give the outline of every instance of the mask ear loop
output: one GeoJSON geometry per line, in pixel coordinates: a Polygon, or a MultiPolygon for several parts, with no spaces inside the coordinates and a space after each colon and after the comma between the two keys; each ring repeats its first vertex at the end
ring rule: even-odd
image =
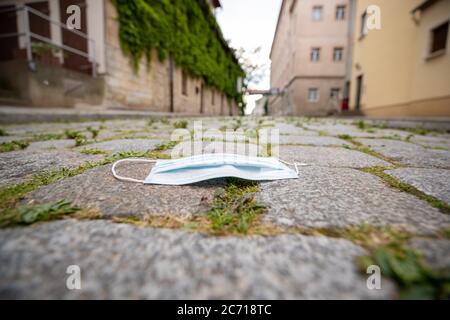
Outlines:
{"type": "Polygon", "coordinates": [[[297,174],[299,174],[299,168],[297,167],[302,166],[309,166],[309,164],[303,163],[294,162],[294,163],[287,162],[283,160],[279,159],[280,162],[287,165],[292,166],[294,166],[297,174]]]}
{"type": "Polygon", "coordinates": [[[117,179],[121,181],[133,182],[138,183],[143,183],[146,181],[132,178],[126,177],[121,176],[116,173],[116,166],[124,162],[146,163],[156,163],[157,161],[158,160],[143,159],[131,158],[129,159],[123,159],[118,161],[114,163],[111,169],[113,176],[117,179]]]}

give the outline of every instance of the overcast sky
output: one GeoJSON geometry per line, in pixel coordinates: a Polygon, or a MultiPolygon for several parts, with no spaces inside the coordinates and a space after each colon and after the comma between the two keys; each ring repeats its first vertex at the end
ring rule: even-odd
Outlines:
{"type": "MultiPolygon", "coordinates": [[[[231,45],[236,48],[242,47],[250,52],[257,47],[262,47],[261,53],[256,58],[256,62],[270,64],[269,58],[271,46],[276,26],[281,0],[220,0],[222,5],[217,14],[217,19],[226,39],[231,41],[231,45]]],[[[266,76],[267,77],[256,87],[262,89],[270,89],[270,67],[266,76]]],[[[247,101],[252,106],[253,105],[253,101],[247,101]]]]}

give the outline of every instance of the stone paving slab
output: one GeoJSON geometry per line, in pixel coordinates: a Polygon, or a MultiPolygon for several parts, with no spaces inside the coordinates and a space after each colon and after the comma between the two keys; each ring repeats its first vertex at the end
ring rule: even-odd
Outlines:
{"type": "MultiPolygon", "coordinates": [[[[102,123],[104,127],[108,129],[121,130],[142,130],[150,128],[148,121],[148,119],[144,119],[142,120],[123,120],[107,121],[102,123]]],[[[157,124],[162,126],[166,126],[159,122],[155,122],[154,124],[157,124]]]]}
{"type": "Polygon", "coordinates": [[[0,144],[7,143],[14,141],[21,141],[26,139],[25,137],[19,136],[0,136],[0,144]]]}
{"type": "Polygon", "coordinates": [[[120,135],[120,132],[115,131],[111,130],[107,129],[109,130],[102,130],[98,133],[97,140],[106,140],[114,138],[120,135]]]}
{"type": "Polygon", "coordinates": [[[63,168],[73,168],[90,161],[93,162],[102,160],[104,157],[97,155],[85,155],[65,150],[30,151],[24,150],[22,151],[17,151],[4,153],[0,153],[0,185],[4,185],[22,182],[33,175],[41,173],[45,171],[51,171],[63,168]]]}
{"type": "Polygon", "coordinates": [[[305,124],[304,127],[318,132],[322,131],[334,136],[345,135],[349,135],[353,137],[359,137],[378,138],[390,136],[390,137],[407,138],[411,133],[406,131],[391,129],[360,129],[354,125],[348,124],[336,124],[328,123],[326,124],[305,124]]]}
{"type": "Polygon", "coordinates": [[[250,143],[213,141],[183,141],[175,146],[172,150],[169,150],[165,153],[172,155],[172,158],[183,157],[205,153],[229,153],[236,154],[257,156],[261,154],[264,150],[264,148],[255,144],[250,143]]]}
{"type": "Polygon", "coordinates": [[[280,139],[280,144],[284,145],[289,144],[307,145],[318,146],[341,146],[345,145],[350,146],[351,144],[344,140],[333,137],[308,136],[285,135],[281,135],[279,141],[280,139]]]}
{"type": "MultiPolygon", "coordinates": [[[[284,142],[288,143],[291,141],[295,142],[297,140],[301,139],[304,141],[320,141],[320,139],[313,139],[316,138],[332,138],[330,137],[320,137],[316,132],[303,130],[299,128],[301,130],[295,131],[294,130],[292,134],[282,133],[277,129],[271,128],[261,128],[258,133],[259,135],[259,139],[260,143],[269,143],[276,144],[280,143],[280,142],[284,144],[284,142]]],[[[335,142],[337,140],[332,140],[335,142]]]]}
{"type": "Polygon", "coordinates": [[[66,130],[81,131],[86,131],[87,127],[98,128],[105,125],[101,122],[75,122],[71,123],[59,122],[53,123],[41,123],[25,124],[5,126],[5,130],[11,134],[21,135],[33,133],[33,134],[54,133],[62,133],[66,130]]]}
{"type": "Polygon", "coordinates": [[[354,260],[365,253],[363,249],[345,240],[289,235],[275,237],[227,238],[213,238],[181,231],[138,228],[134,226],[97,221],[78,222],[71,220],[41,224],[30,228],[0,230],[0,298],[33,299],[39,298],[54,299],[365,299],[392,298],[395,294],[394,288],[386,279],[381,290],[367,290],[366,278],[359,273],[354,260]],[[78,265],[81,270],[81,290],[66,290],[66,270],[69,265],[78,265]]]}
{"type": "MultiPolygon", "coordinates": [[[[39,134],[52,133],[63,133],[67,130],[75,131],[79,131],[89,136],[88,127],[99,129],[101,134],[102,131],[113,131],[118,130],[122,131],[141,130],[150,130],[151,128],[148,123],[148,120],[116,120],[114,121],[107,121],[103,122],[99,121],[91,122],[76,122],[68,123],[64,122],[44,123],[25,124],[5,126],[3,127],[9,134],[14,135],[39,134]]],[[[173,125],[165,125],[159,122],[155,122],[155,129],[161,130],[162,128],[166,128],[168,130],[173,130],[173,125]]]]}
{"type": "Polygon", "coordinates": [[[410,139],[411,142],[430,148],[440,148],[450,150],[450,136],[446,135],[436,136],[424,136],[416,135],[410,139]]]}
{"type": "Polygon", "coordinates": [[[370,174],[353,169],[305,167],[300,170],[299,179],[262,183],[257,198],[261,202],[266,203],[270,208],[264,220],[281,226],[328,227],[342,227],[366,224],[389,226],[404,226],[412,231],[425,234],[430,233],[450,225],[450,216],[442,213],[425,202],[411,195],[390,188],[378,178],[370,174]]]}
{"type": "Polygon", "coordinates": [[[412,166],[450,169],[450,151],[442,150],[437,150],[427,149],[421,146],[411,143],[401,141],[381,139],[358,139],[359,142],[365,145],[389,158],[404,164],[412,166]]]}
{"type": "Polygon", "coordinates": [[[28,151],[39,151],[51,149],[64,149],[72,147],[76,146],[75,145],[75,140],[67,139],[63,139],[59,140],[53,140],[43,141],[33,142],[25,149],[28,151]]]}
{"type": "Polygon", "coordinates": [[[269,130],[278,129],[280,134],[283,135],[291,135],[312,136],[317,136],[318,134],[317,132],[303,129],[303,128],[288,124],[280,123],[281,124],[277,124],[274,128],[263,128],[269,130]]]}
{"type": "Polygon", "coordinates": [[[107,131],[100,131],[99,136],[98,134],[97,140],[104,140],[109,141],[109,140],[132,139],[149,139],[160,140],[158,139],[170,140],[173,130],[156,130],[150,129],[143,131],[138,130],[124,131],[119,130],[107,131]]]}
{"type": "Polygon", "coordinates": [[[450,131],[450,117],[419,118],[415,117],[409,118],[406,117],[401,119],[397,118],[388,118],[384,119],[376,118],[368,118],[367,121],[368,123],[379,124],[386,126],[384,127],[403,129],[420,129],[442,131],[450,131]]]}
{"type": "Polygon", "coordinates": [[[86,149],[96,149],[111,153],[125,152],[130,151],[140,151],[145,152],[153,149],[164,142],[163,140],[141,139],[121,139],[117,140],[113,140],[102,142],[95,143],[79,147],[74,149],[79,151],[86,149]]]}
{"type": "Polygon", "coordinates": [[[363,168],[377,166],[391,166],[391,164],[387,162],[361,152],[337,147],[321,147],[299,146],[281,146],[279,152],[280,158],[286,161],[293,162],[300,162],[315,166],[336,167],[363,168]]]}
{"type": "MultiPolygon", "coordinates": [[[[213,132],[205,132],[202,137],[205,140],[211,139],[219,141],[231,141],[231,142],[235,141],[240,142],[244,142],[249,141],[250,137],[246,135],[242,132],[227,132],[229,133],[223,132],[215,132],[211,131],[213,132]]],[[[193,137],[196,138],[200,138],[198,137],[193,137]]]]}
{"type": "Polygon", "coordinates": [[[450,240],[442,239],[432,239],[418,238],[414,238],[409,241],[409,246],[416,250],[420,252],[422,256],[425,261],[432,269],[439,270],[446,269],[447,271],[450,270],[450,240]]]}
{"type": "Polygon", "coordinates": [[[195,119],[188,122],[188,129],[194,129],[194,124],[195,122],[199,122],[201,121],[203,129],[208,130],[219,130],[222,128],[226,127],[230,129],[234,128],[234,126],[233,121],[229,120],[230,121],[219,121],[213,120],[199,119],[195,119]]]}
{"type": "Polygon", "coordinates": [[[398,169],[386,171],[389,174],[399,179],[404,182],[414,186],[419,190],[429,195],[433,196],[450,204],[450,170],[436,169],[410,168],[400,168],[398,169]]]}
{"type": "MultiPolygon", "coordinates": [[[[138,183],[125,182],[117,180],[111,175],[111,166],[107,165],[90,170],[80,175],[63,180],[37,190],[27,195],[23,203],[31,201],[35,203],[47,203],[67,199],[72,201],[76,206],[100,210],[105,217],[123,216],[169,215],[174,216],[185,216],[204,212],[208,209],[217,189],[224,186],[224,181],[219,179],[208,181],[186,186],[145,185],[138,183]]],[[[117,167],[117,174],[144,180],[150,172],[152,164],[123,163],[117,167]]]]}

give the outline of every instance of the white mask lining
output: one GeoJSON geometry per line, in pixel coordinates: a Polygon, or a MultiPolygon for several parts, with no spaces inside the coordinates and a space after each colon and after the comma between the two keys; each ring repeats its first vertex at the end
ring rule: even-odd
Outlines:
{"type": "MultiPolygon", "coordinates": [[[[114,163],[111,169],[113,176],[117,179],[121,181],[124,181],[138,183],[143,183],[146,181],[127,177],[121,176],[117,174],[116,169],[117,165],[118,165],[125,162],[146,163],[155,163],[159,160],[148,159],[130,158],[126,159],[123,159],[118,161],[114,163]]],[[[308,166],[308,164],[295,162],[292,163],[284,161],[285,160],[277,159],[282,163],[291,166],[295,167],[296,173],[299,174],[299,170],[298,167],[301,166],[308,166]]]]}

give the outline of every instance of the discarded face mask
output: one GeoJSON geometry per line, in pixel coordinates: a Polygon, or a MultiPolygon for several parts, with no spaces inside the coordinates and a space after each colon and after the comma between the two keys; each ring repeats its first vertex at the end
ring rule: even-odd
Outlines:
{"type": "Polygon", "coordinates": [[[119,180],[147,184],[174,185],[185,185],[211,179],[227,177],[234,177],[247,180],[260,181],[291,179],[298,178],[298,167],[307,165],[305,164],[295,163],[291,164],[275,158],[252,157],[233,154],[204,154],[184,158],[171,160],[129,159],[120,160],[113,164],[112,169],[113,176],[119,180]],[[116,173],[116,166],[125,162],[155,163],[150,173],[145,180],[140,180],[121,176],[116,173]],[[295,171],[287,166],[295,166],[295,171]]]}

